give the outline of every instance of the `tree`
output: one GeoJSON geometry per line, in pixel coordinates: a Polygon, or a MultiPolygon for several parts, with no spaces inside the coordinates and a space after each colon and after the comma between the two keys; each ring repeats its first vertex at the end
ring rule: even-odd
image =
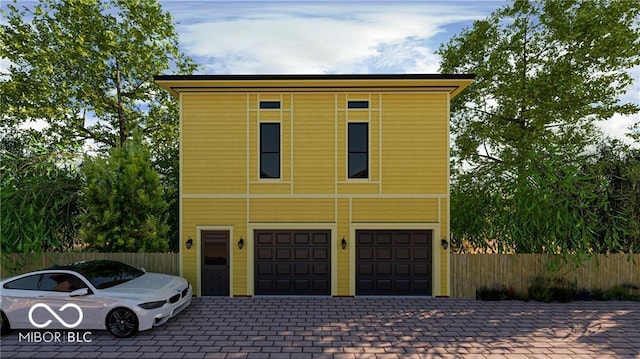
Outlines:
{"type": "Polygon", "coordinates": [[[617,234],[618,242],[610,243],[602,240],[594,245],[594,251],[602,253],[621,251],[636,253],[640,252],[640,149],[633,148],[618,141],[611,141],[598,144],[597,150],[591,160],[584,165],[586,171],[601,179],[603,185],[599,197],[604,203],[600,206],[594,206],[594,210],[597,214],[599,227],[596,227],[596,234],[601,238],[608,238],[610,230],[620,231],[617,234]]]}
{"type": "Polygon", "coordinates": [[[501,8],[441,46],[437,53],[442,57],[441,72],[476,72],[476,81],[452,102],[454,145],[452,156],[452,231],[457,241],[467,239],[482,247],[498,244],[503,248],[522,252],[585,253],[598,241],[616,242],[619,231],[611,231],[607,238],[598,238],[592,226],[594,194],[600,193],[601,184],[598,178],[581,171],[581,164],[588,160],[589,146],[601,137],[594,125],[596,121],[610,119],[615,113],[632,114],[640,111],[638,104],[621,103],[620,98],[633,80],[627,70],[640,64],[640,4],[636,1],[519,0],[501,8]]]}
{"type": "Polygon", "coordinates": [[[0,231],[1,242],[0,253],[37,253],[45,251],[66,251],[72,249],[77,242],[78,225],[77,216],[81,210],[79,203],[79,195],[81,179],[72,158],[59,157],[62,152],[55,146],[42,146],[41,134],[35,131],[25,131],[14,133],[7,133],[0,139],[0,194],[1,212],[0,231]]]}
{"type": "Polygon", "coordinates": [[[153,168],[150,161],[150,152],[142,145],[140,135],[136,138],[127,142],[124,147],[117,147],[110,150],[108,157],[85,158],[83,169],[87,182],[82,199],[86,212],[81,217],[82,225],[81,232],[84,242],[98,251],[119,252],[162,252],[168,249],[166,217],[165,213],[167,206],[157,172],[153,168]]]}
{"type": "MultiPolygon", "coordinates": [[[[153,82],[153,75],[166,71],[183,74],[191,73],[197,66],[178,49],[178,38],[170,15],[164,12],[156,0],[100,0],[88,1],[42,0],[35,6],[19,7],[14,0],[3,14],[5,19],[0,26],[0,57],[7,60],[8,70],[0,75],[0,120],[2,129],[16,130],[33,121],[43,123],[43,134],[47,141],[63,148],[88,148],[103,154],[112,148],[123,147],[135,130],[140,129],[151,151],[152,160],[161,174],[163,184],[178,187],[178,106],[173,98],[153,82]]],[[[177,203],[177,191],[165,191],[168,202],[177,203]]],[[[171,226],[177,228],[177,221],[171,226]]]]}

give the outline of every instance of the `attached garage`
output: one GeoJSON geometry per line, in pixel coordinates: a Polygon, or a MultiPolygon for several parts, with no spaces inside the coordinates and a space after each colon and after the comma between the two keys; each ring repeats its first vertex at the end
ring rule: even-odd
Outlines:
{"type": "Polygon", "coordinates": [[[255,244],[255,295],[331,295],[330,242],[331,234],[330,230],[256,230],[254,234],[255,244]]]}
{"type": "Polygon", "coordinates": [[[432,295],[432,230],[356,230],[356,295],[432,295]]]}

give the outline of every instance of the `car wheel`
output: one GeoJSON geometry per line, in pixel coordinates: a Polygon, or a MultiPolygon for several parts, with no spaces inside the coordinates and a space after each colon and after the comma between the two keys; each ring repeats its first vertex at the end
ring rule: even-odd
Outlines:
{"type": "Polygon", "coordinates": [[[8,333],[9,333],[10,329],[9,321],[4,313],[5,312],[0,311],[0,335],[4,335],[8,333]]]}
{"type": "Polygon", "coordinates": [[[121,338],[125,338],[130,337],[136,333],[138,329],[138,321],[136,315],[130,310],[126,308],[116,308],[107,315],[106,322],[106,326],[110,333],[115,336],[121,338]]]}

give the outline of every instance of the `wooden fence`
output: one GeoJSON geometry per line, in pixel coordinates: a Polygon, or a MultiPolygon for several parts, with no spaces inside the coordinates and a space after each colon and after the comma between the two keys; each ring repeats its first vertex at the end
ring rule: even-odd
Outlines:
{"type": "MultiPolygon", "coordinates": [[[[504,286],[519,293],[525,293],[534,278],[549,275],[548,263],[555,258],[551,255],[535,254],[451,254],[451,297],[475,298],[476,290],[484,287],[504,286]]],[[[0,278],[6,277],[39,269],[48,268],[54,264],[66,264],[84,260],[107,259],[120,261],[138,268],[143,268],[147,271],[179,275],[179,253],[97,253],[81,252],[79,253],[53,253],[28,255],[20,254],[3,254],[0,278]]],[[[572,268],[568,266],[553,274],[553,278],[562,278],[570,282],[575,282],[578,288],[590,290],[597,288],[606,290],[615,285],[629,283],[640,287],[640,255],[613,254],[596,256],[579,268],[572,268]]]]}
{"type": "Polygon", "coordinates": [[[497,286],[504,286],[509,289],[513,289],[517,293],[525,293],[535,277],[544,277],[561,278],[571,283],[576,283],[577,288],[586,290],[599,289],[607,290],[616,285],[623,284],[632,284],[640,287],[640,254],[629,255],[623,254],[596,255],[579,267],[566,265],[552,275],[547,264],[556,259],[553,255],[537,254],[451,254],[451,297],[475,298],[476,290],[483,287],[493,288],[497,286]]]}
{"type": "Polygon", "coordinates": [[[82,261],[101,259],[105,259],[119,261],[130,265],[137,268],[143,268],[149,272],[155,272],[175,275],[179,274],[179,253],[103,253],[79,252],[77,253],[56,253],[34,254],[2,254],[2,271],[0,274],[0,278],[3,278],[40,269],[48,268],[55,264],[67,264],[82,261]]]}

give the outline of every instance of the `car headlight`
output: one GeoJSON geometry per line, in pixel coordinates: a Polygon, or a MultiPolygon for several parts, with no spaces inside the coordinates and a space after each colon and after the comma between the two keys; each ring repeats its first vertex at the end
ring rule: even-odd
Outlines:
{"type": "Polygon", "coordinates": [[[147,310],[151,309],[155,309],[163,306],[166,302],[167,301],[155,301],[151,302],[148,302],[140,304],[138,306],[144,309],[148,309],[147,310]]]}

